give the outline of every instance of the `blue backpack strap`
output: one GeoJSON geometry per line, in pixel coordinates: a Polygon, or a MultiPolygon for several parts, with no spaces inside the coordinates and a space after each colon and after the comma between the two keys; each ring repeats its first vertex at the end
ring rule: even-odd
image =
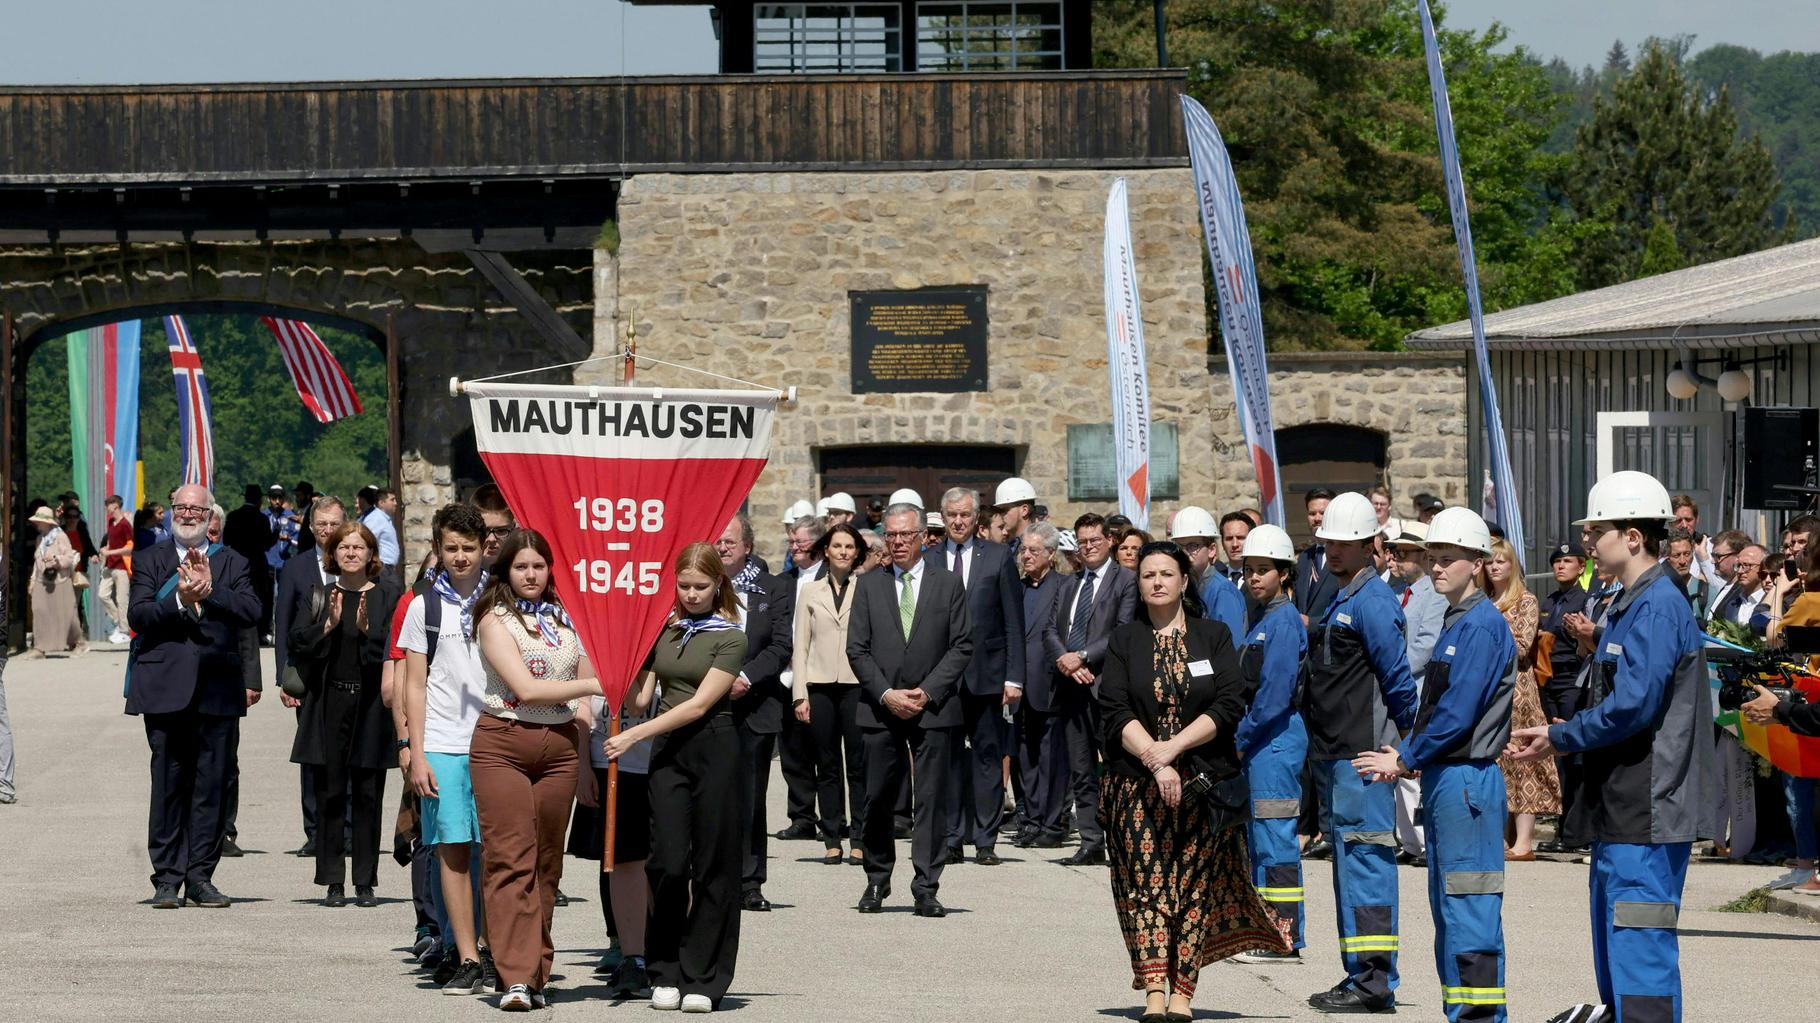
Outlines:
{"type": "MultiPolygon", "coordinates": [[[[136,634],[130,639],[123,688],[123,697],[129,694],[132,674],[141,638],[136,634]]],[[[179,573],[173,572],[171,576],[163,583],[157,594],[157,601],[163,601],[175,592],[180,578],[179,573]]],[[[219,543],[212,543],[205,548],[205,557],[212,557],[222,549],[223,545],[219,543]]]]}
{"type": "Polygon", "coordinates": [[[442,617],[443,603],[440,595],[436,593],[433,582],[427,579],[413,585],[413,593],[424,598],[424,623],[426,638],[426,665],[433,662],[438,644],[442,617]]]}

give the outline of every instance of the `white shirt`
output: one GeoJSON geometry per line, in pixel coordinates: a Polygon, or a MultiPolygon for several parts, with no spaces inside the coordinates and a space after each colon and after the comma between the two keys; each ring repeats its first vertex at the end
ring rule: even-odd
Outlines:
{"type": "Polygon", "coordinates": [[[399,543],[391,517],[376,506],[360,520],[374,535],[377,541],[379,558],[382,564],[389,567],[398,565],[401,555],[399,543]]]}
{"type": "Polygon", "coordinates": [[[427,677],[424,732],[424,752],[468,755],[474,728],[484,710],[483,698],[486,687],[485,669],[477,641],[461,634],[461,608],[433,592],[413,597],[399,635],[398,648],[427,655],[428,649],[423,606],[425,599],[442,599],[441,629],[435,658],[430,664],[427,677]]]}
{"type": "Polygon", "coordinates": [[[1769,597],[1769,590],[1765,587],[1743,596],[1734,620],[1741,624],[1748,624],[1753,617],[1769,597]]]}
{"type": "Polygon", "coordinates": [[[920,598],[923,562],[920,557],[907,569],[898,569],[894,566],[894,578],[896,585],[896,593],[900,608],[903,601],[906,581],[912,586],[914,594],[913,600],[920,598]]]}

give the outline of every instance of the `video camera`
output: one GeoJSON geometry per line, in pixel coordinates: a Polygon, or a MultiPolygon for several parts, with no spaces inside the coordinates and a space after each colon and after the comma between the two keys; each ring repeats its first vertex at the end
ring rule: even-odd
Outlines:
{"type": "Polygon", "coordinates": [[[1780,699],[1803,705],[1807,702],[1805,695],[1796,688],[1788,673],[1792,666],[1787,663],[1785,655],[1778,653],[1755,653],[1709,651],[1709,659],[1716,666],[1720,681],[1716,696],[1718,705],[1722,710],[1735,711],[1758,696],[1754,688],[1760,684],[1780,699]]]}

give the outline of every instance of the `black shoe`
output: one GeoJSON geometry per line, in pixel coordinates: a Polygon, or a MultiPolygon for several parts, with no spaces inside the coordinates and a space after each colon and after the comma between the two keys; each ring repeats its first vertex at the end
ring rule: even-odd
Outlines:
{"type": "Polygon", "coordinates": [[[1020,828],[1011,842],[1016,848],[1029,848],[1040,835],[1040,830],[1033,828],[1020,828]]]}
{"type": "Polygon", "coordinates": [[[780,840],[805,840],[817,838],[817,830],[812,824],[797,822],[775,833],[773,837],[780,840]]]}
{"type": "Polygon", "coordinates": [[[1314,840],[1303,852],[1303,858],[1310,859],[1331,859],[1333,854],[1333,845],[1326,837],[1322,836],[1314,840]]]}
{"type": "Polygon", "coordinates": [[[914,822],[894,823],[893,834],[894,838],[899,839],[909,839],[913,837],[914,829],[914,822]]]}
{"type": "Polygon", "coordinates": [[[1333,1014],[1357,1014],[1392,1013],[1396,1011],[1394,1001],[1388,998],[1373,998],[1352,987],[1342,985],[1331,990],[1313,995],[1308,998],[1308,1005],[1320,1011],[1333,1014]]]}
{"type": "Polygon", "coordinates": [[[559,908],[566,907],[570,904],[570,899],[558,888],[554,901],[554,906],[559,908]]]}
{"type": "Polygon", "coordinates": [[[944,918],[947,912],[944,906],[933,896],[926,899],[917,900],[914,905],[914,914],[919,917],[936,918],[944,918]]]}
{"type": "Polygon", "coordinates": [[[1045,834],[1039,833],[1029,844],[1028,848],[1045,849],[1050,849],[1062,847],[1064,840],[1061,834],[1045,834]]]}
{"type": "Polygon", "coordinates": [[[314,857],[316,854],[316,846],[314,838],[306,840],[305,844],[292,852],[292,855],[302,858],[314,857]]]}
{"type": "Polygon", "coordinates": [[[224,838],[221,853],[221,857],[240,857],[244,856],[244,852],[237,844],[233,838],[224,838]]]}
{"type": "Polygon", "coordinates": [[[1549,840],[1536,843],[1534,847],[1536,852],[1545,853],[1562,853],[1566,851],[1565,847],[1557,840],[1549,840]]]}
{"type": "Polygon", "coordinates": [[[378,903],[372,886],[356,885],[355,906],[363,908],[371,908],[376,907],[378,903]]]}
{"type": "Polygon", "coordinates": [[[446,986],[458,971],[461,964],[458,952],[454,946],[448,946],[443,952],[442,956],[431,977],[432,983],[439,987],[446,986]]]}
{"type": "Polygon", "coordinates": [[[984,866],[992,866],[999,865],[1003,862],[993,849],[987,848],[978,851],[974,862],[979,865],[984,866]]]}
{"type": "Polygon", "coordinates": [[[952,865],[961,864],[966,862],[966,858],[962,849],[958,847],[948,849],[940,861],[942,865],[952,865]]]}
{"type": "Polygon", "coordinates": [[[498,993],[504,993],[505,987],[501,982],[490,948],[483,946],[480,950],[480,961],[483,973],[483,990],[498,993]]]}
{"type": "Polygon", "coordinates": [[[206,908],[225,908],[231,905],[231,900],[208,881],[189,882],[187,894],[189,903],[206,908]]]}
{"type": "Polygon", "coordinates": [[[882,912],[882,903],[890,894],[890,885],[869,884],[866,888],[856,907],[860,913],[877,913],[882,912]]]}
{"type": "Polygon", "coordinates": [[[1168,1012],[1163,1015],[1164,1023],[1192,1023],[1193,1018],[1192,1013],[1182,1013],[1168,1012]]]}
{"type": "Polygon", "coordinates": [[[1061,860],[1061,864],[1074,866],[1089,865],[1105,865],[1107,861],[1105,851],[1101,849],[1082,847],[1073,854],[1061,860]]]}
{"type": "Polygon", "coordinates": [[[155,892],[151,902],[152,909],[174,909],[181,908],[183,900],[176,885],[170,884],[160,884],[155,887],[155,892]]]}
{"type": "Polygon", "coordinates": [[[347,905],[344,885],[340,884],[327,885],[327,892],[323,902],[324,907],[337,908],[347,905]]]}
{"type": "Polygon", "coordinates": [[[609,990],[612,997],[638,999],[650,997],[651,985],[647,970],[634,959],[627,957],[615,971],[609,983],[609,990]]]}
{"type": "Polygon", "coordinates": [[[760,889],[754,888],[746,891],[743,896],[742,903],[742,910],[756,912],[769,912],[772,908],[771,904],[765,897],[760,889]]]}
{"type": "Polygon", "coordinates": [[[468,960],[461,963],[441,989],[444,995],[469,995],[480,994],[485,989],[484,971],[479,961],[468,960]]]}

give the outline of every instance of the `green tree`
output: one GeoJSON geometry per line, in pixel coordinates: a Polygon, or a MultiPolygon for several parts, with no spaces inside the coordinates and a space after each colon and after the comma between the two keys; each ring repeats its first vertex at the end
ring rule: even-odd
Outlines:
{"type": "Polygon", "coordinates": [[[1676,58],[1676,48],[1686,49],[1683,41],[1646,43],[1631,71],[1617,80],[1609,97],[1595,97],[1589,119],[1578,130],[1573,151],[1559,178],[1564,203],[1575,219],[1609,226],[1583,235],[1572,256],[1580,288],[1593,288],[1629,280],[1669,263],[1693,265],[1754,251],[1790,240],[1793,233],[1773,216],[1779,187],[1775,164],[1759,139],[1742,135],[1726,89],[1710,94],[1688,80],[1676,58]]]}
{"type": "Polygon", "coordinates": [[[1779,223],[1794,224],[1797,234],[1811,234],[1820,223],[1820,54],[1783,52],[1766,56],[1739,46],[1716,45],[1685,62],[1686,74],[1709,96],[1723,90],[1732,99],[1742,131],[1760,136],[1780,173],[1782,189],[1774,210],[1779,223]]]}

